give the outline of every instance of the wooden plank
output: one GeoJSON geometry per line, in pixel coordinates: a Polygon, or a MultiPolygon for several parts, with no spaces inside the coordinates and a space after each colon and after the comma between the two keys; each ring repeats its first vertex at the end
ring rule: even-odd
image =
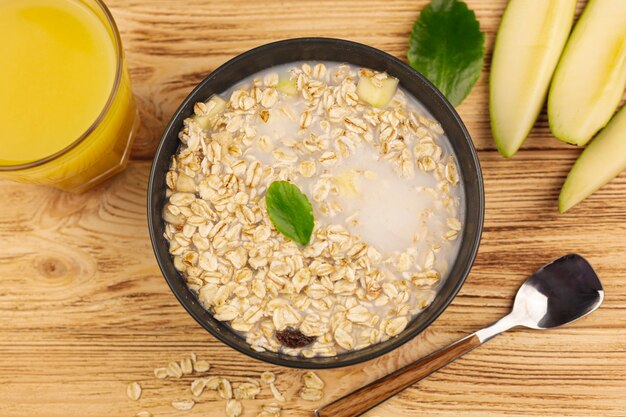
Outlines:
{"type": "MultiPolygon", "coordinates": [[[[176,381],[155,380],[152,370],[193,351],[212,362],[211,374],[225,376],[237,382],[270,369],[278,374],[278,386],[288,399],[283,416],[309,416],[317,404],[297,400],[301,371],[263,364],[227,348],[202,330],[175,300],[156,266],[148,237],[145,206],[149,161],[132,161],[125,173],[81,196],[44,188],[1,181],[0,235],[2,252],[0,266],[0,417],[132,416],[141,409],[149,409],[156,417],[181,415],[168,404],[172,399],[189,397],[189,377],[176,381]],[[138,404],[125,398],[126,383],[138,380],[145,390],[138,404]]],[[[626,247],[626,174],[620,177],[565,216],[556,213],[556,198],[564,177],[579,151],[552,138],[543,114],[521,153],[507,161],[494,152],[487,111],[487,66],[476,87],[459,109],[480,152],[486,187],[486,220],[482,243],[473,271],[461,292],[444,314],[426,331],[404,347],[367,364],[319,372],[328,385],[324,401],[331,400],[506,314],[516,289],[526,275],[550,259],[568,252],[580,252],[594,265],[604,283],[607,296],[603,308],[572,326],[548,332],[517,330],[497,338],[368,413],[372,416],[623,416],[626,405],[626,269],[623,258],[626,247]]],[[[185,1],[109,0],[109,4],[121,30],[143,122],[132,155],[137,159],[151,159],[163,127],[184,96],[209,72],[238,53],[269,41],[298,36],[330,36],[367,43],[403,58],[412,23],[427,0],[294,1],[194,0],[185,1]]],[[[469,1],[487,35],[487,45],[490,52],[505,0],[469,1]]],[[[225,403],[211,393],[203,395],[189,416],[222,416],[225,403]]],[[[258,401],[245,401],[245,416],[255,416],[260,404],[273,401],[266,388],[258,401]]]]}

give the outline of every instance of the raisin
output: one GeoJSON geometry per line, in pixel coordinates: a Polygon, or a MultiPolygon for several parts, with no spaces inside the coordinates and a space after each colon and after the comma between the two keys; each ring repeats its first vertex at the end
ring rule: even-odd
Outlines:
{"type": "Polygon", "coordinates": [[[306,336],[300,331],[290,327],[288,327],[284,330],[275,332],[276,339],[284,346],[290,348],[301,348],[310,344],[314,342],[317,338],[313,336],[306,336]]]}

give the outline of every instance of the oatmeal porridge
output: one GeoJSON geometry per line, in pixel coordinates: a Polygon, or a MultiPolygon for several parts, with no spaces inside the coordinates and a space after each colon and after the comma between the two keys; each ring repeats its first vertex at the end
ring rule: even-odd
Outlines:
{"type": "Polygon", "coordinates": [[[195,104],[193,117],[186,119],[179,135],[181,144],[170,165],[166,180],[168,201],[163,212],[172,260],[202,304],[218,320],[226,322],[257,351],[279,351],[289,355],[332,356],[387,340],[401,333],[412,319],[431,303],[440,283],[457,254],[463,222],[463,195],[454,154],[439,123],[389,75],[340,63],[299,63],[271,68],[251,76],[225,92],[195,104]],[[305,246],[290,239],[270,215],[266,198],[271,184],[280,181],[293,185],[309,200],[314,222],[305,246]]]}

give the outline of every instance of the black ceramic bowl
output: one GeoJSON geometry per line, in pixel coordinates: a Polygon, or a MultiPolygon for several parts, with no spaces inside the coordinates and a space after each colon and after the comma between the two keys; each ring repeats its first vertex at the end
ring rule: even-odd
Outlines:
{"type": "Polygon", "coordinates": [[[452,106],[436,88],[420,74],[399,60],[381,51],[365,45],[343,40],[323,38],[301,38],[281,41],[261,46],[237,56],[214,71],[197,86],[178,108],[164,132],[153,163],[148,188],[148,216],[150,236],[157,260],[164,276],[179,301],[194,319],[215,337],[235,349],[257,359],[279,365],[301,368],[329,368],[349,365],[373,359],[402,345],[427,328],[445,309],[460,289],[470,270],[478,248],[483,224],[484,199],[482,177],[478,159],[470,137],[463,123],[452,106]],[[251,349],[244,339],[236,334],[226,325],[214,319],[187,287],[184,278],[176,269],[168,252],[168,243],[164,236],[163,208],[166,202],[165,192],[166,188],[165,179],[171,156],[176,152],[179,145],[178,135],[184,119],[192,115],[194,103],[205,100],[215,93],[221,93],[247,76],[276,65],[304,60],[344,62],[385,72],[399,79],[402,87],[418,99],[441,124],[447,135],[457,156],[465,195],[465,218],[460,251],[432,304],[414,319],[401,334],[382,343],[360,350],[329,357],[306,358],[289,356],[271,352],[257,352],[251,349]]]}

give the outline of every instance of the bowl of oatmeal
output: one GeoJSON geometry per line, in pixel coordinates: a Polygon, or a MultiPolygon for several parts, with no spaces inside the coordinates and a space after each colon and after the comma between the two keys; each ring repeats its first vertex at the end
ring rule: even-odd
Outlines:
{"type": "Polygon", "coordinates": [[[275,42],[251,50],[222,65],[196,87],[177,110],[164,133],[153,164],[148,188],[148,219],[153,248],[161,270],[176,297],[194,319],[220,341],[252,357],[275,364],[303,368],[326,368],[344,366],[372,359],[399,346],[416,336],[438,317],[457,294],[469,272],[478,248],[483,222],[484,196],[479,162],[469,134],[454,109],[434,86],[409,66],[382,51],[350,41],[322,38],[304,38],[275,42]]]}

